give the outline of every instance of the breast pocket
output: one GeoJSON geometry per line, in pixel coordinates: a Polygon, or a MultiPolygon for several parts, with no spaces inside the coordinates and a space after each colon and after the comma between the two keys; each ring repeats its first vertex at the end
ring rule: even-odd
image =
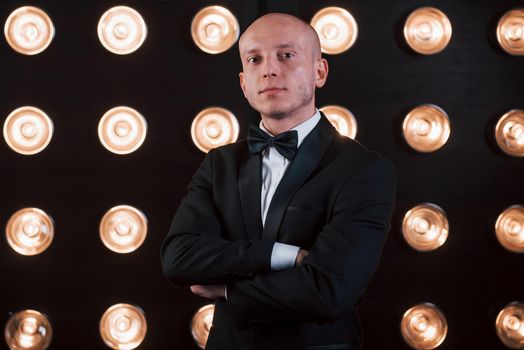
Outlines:
{"type": "Polygon", "coordinates": [[[278,238],[279,242],[300,246],[301,248],[308,249],[312,246],[325,223],[326,217],[326,211],[324,206],[312,205],[299,205],[301,206],[292,205],[287,208],[283,219],[278,238]]]}

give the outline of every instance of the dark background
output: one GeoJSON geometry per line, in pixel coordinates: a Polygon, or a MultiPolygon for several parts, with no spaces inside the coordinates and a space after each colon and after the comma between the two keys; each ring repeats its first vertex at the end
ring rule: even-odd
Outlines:
{"type": "Polygon", "coordinates": [[[53,217],[56,229],[53,244],[41,255],[29,257],[16,254],[3,238],[0,242],[0,326],[2,330],[12,312],[32,308],[48,314],[54,333],[51,349],[105,349],[98,331],[99,318],[108,307],[120,301],[138,305],[147,313],[148,333],[139,349],[195,349],[188,327],[194,311],[209,302],[169,283],[162,275],[158,251],[190,178],[205,155],[192,144],[189,129],[194,116],[202,109],[215,104],[229,109],[239,118],[241,138],[258,117],[243,98],[236,75],[241,69],[236,46],[221,55],[209,55],[199,50],[190,39],[191,19],[201,7],[213,4],[227,6],[237,17],[242,30],[265,12],[278,11],[292,13],[307,21],[321,8],[332,5],[344,7],[352,13],[360,27],[356,44],[342,55],[328,56],[330,74],[327,85],[317,93],[318,106],[339,103],[352,111],[358,122],[357,140],[395,162],[398,174],[398,201],[382,262],[365,295],[360,312],[364,330],[364,349],[408,349],[398,330],[403,311],[422,301],[435,303],[446,316],[449,327],[447,338],[439,349],[504,349],[496,335],[494,323],[499,310],[513,300],[524,300],[524,256],[504,250],[495,239],[494,226],[497,217],[507,206],[524,203],[524,159],[504,155],[495,145],[493,128],[498,118],[512,108],[524,108],[524,57],[511,57],[499,48],[493,32],[502,13],[524,4],[520,1],[399,0],[333,1],[187,1],[0,1],[1,24],[16,7],[30,4],[43,8],[52,19],[57,32],[49,48],[36,56],[16,54],[2,37],[0,41],[0,113],[3,121],[13,109],[29,104],[43,109],[53,121],[55,129],[50,145],[37,155],[25,156],[13,152],[4,141],[0,142],[0,223],[4,227],[11,214],[24,207],[39,207],[53,217]],[[139,10],[148,26],[148,36],[142,47],[131,55],[114,55],[101,46],[95,30],[100,16],[110,7],[123,4],[139,10]],[[425,155],[411,150],[402,139],[401,124],[406,112],[422,103],[436,103],[449,114],[452,134],[443,149],[425,155]],[[445,12],[453,25],[453,36],[447,48],[437,55],[423,56],[411,52],[403,43],[402,26],[410,12],[421,6],[434,6],[445,12]],[[99,240],[98,225],[105,211],[118,204],[129,204],[143,211],[149,220],[147,240],[136,252],[121,255],[108,250],[99,240]],[[143,147],[123,157],[107,151],[98,141],[97,128],[100,117],[117,104],[136,108],[147,119],[148,131],[143,147]],[[401,224],[405,211],[422,202],[432,202],[444,208],[449,220],[450,234],[446,243],[434,252],[420,253],[410,248],[402,239],[401,224]]]}

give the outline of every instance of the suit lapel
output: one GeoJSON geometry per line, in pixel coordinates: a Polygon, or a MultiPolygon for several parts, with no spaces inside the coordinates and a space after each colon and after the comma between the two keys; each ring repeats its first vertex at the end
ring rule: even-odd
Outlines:
{"type": "MultiPolygon", "coordinates": [[[[334,133],[334,129],[323,113],[321,119],[312,131],[307,136],[302,143],[296,156],[289,166],[284,176],[279,184],[271,201],[262,233],[262,238],[275,241],[276,239],[283,216],[288,205],[295,193],[302,185],[319,163],[331,143],[334,133]]],[[[259,209],[257,212],[260,220],[260,200],[258,200],[259,209]]],[[[260,199],[260,184],[257,188],[259,192],[258,198],[260,199]]]]}
{"type": "Polygon", "coordinates": [[[239,179],[238,184],[242,211],[245,229],[249,239],[260,239],[262,231],[261,208],[261,154],[256,154],[254,155],[247,152],[247,156],[243,160],[239,168],[239,179]]]}

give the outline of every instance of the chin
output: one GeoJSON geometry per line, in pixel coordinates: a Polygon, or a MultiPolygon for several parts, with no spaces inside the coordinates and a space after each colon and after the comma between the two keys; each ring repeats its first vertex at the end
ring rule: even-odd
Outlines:
{"type": "Polygon", "coordinates": [[[275,119],[284,119],[288,114],[289,113],[285,110],[275,109],[259,108],[261,109],[255,108],[258,112],[268,118],[275,119]]]}
{"type": "Polygon", "coordinates": [[[270,118],[275,119],[283,119],[287,117],[290,113],[291,112],[289,108],[272,106],[268,108],[260,108],[259,112],[270,118]]]}
{"type": "Polygon", "coordinates": [[[273,111],[269,113],[265,113],[268,118],[280,120],[284,119],[289,115],[288,112],[284,111],[273,111]]]}
{"type": "Polygon", "coordinates": [[[269,118],[274,119],[280,120],[285,118],[289,115],[291,111],[289,106],[279,106],[275,103],[276,104],[266,103],[259,103],[261,104],[252,103],[253,101],[248,100],[252,108],[261,114],[269,118]]]}

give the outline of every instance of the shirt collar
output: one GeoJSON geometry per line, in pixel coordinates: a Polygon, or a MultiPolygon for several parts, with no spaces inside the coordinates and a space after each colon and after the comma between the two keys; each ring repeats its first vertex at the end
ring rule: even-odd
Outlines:
{"type": "MultiPolygon", "coordinates": [[[[290,130],[296,130],[298,134],[298,146],[300,146],[305,137],[306,137],[317,124],[321,117],[320,113],[318,109],[316,109],[315,113],[309,118],[300,124],[290,130]]],[[[260,128],[268,134],[272,136],[276,136],[270,133],[264,126],[261,119],[259,124],[260,128]]]]}

